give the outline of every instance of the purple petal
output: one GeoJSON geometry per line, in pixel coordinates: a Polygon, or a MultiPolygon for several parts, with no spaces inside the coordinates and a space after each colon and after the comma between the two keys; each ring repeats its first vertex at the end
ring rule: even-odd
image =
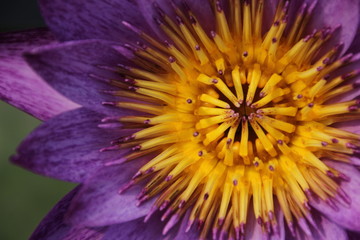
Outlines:
{"type": "Polygon", "coordinates": [[[311,235],[307,235],[302,231],[298,227],[296,230],[296,237],[292,236],[290,232],[291,231],[287,231],[286,239],[289,240],[295,240],[299,239],[308,240],[348,240],[347,233],[343,228],[332,222],[328,219],[320,214],[321,213],[315,212],[315,214],[313,210],[313,217],[315,225],[316,226],[313,226],[309,225],[311,230],[311,235]]]}
{"type": "Polygon", "coordinates": [[[264,239],[275,240],[284,240],[285,238],[285,233],[284,216],[280,208],[278,203],[276,201],[275,206],[275,215],[277,219],[277,226],[274,226],[277,228],[278,234],[275,234],[274,232],[270,235],[267,234],[258,223],[256,219],[252,210],[252,203],[249,208],[249,212],[247,222],[245,228],[245,238],[246,240],[257,239],[262,240],[260,239],[266,240],[264,239]]]}
{"type": "MultiPolygon", "coordinates": [[[[359,96],[359,92],[360,86],[359,88],[360,80],[360,76],[356,75],[355,77],[349,78],[345,80],[343,84],[339,85],[351,84],[355,84],[352,90],[344,93],[334,98],[329,100],[327,103],[335,103],[353,100],[359,96]]],[[[350,73],[354,71],[359,71],[360,69],[360,61],[358,60],[339,69],[335,72],[334,71],[333,77],[343,76],[347,76],[350,73]]],[[[360,57],[360,53],[354,55],[354,59],[360,57]]]]}
{"type": "Polygon", "coordinates": [[[65,224],[63,220],[66,212],[69,206],[71,201],[80,188],[76,186],[76,188],[66,195],[48,214],[42,221],[34,232],[30,238],[30,240],[56,240],[60,239],[67,240],[95,239],[97,239],[102,236],[105,229],[95,229],[79,228],[75,228],[71,226],[65,224]]]}
{"type": "Polygon", "coordinates": [[[318,204],[316,201],[311,201],[311,205],[330,219],[330,220],[339,225],[350,230],[360,231],[360,187],[359,189],[360,181],[360,174],[358,170],[354,167],[347,164],[330,161],[326,161],[327,164],[332,167],[351,178],[350,182],[342,182],[341,187],[351,200],[350,206],[346,207],[341,204],[337,204],[339,211],[336,211],[320,200],[318,204]]]}
{"type": "Polygon", "coordinates": [[[95,1],[79,0],[75,1],[69,0],[54,0],[50,1],[44,0],[39,1],[41,11],[47,24],[58,39],[63,41],[67,40],[86,39],[103,39],[116,41],[129,40],[134,39],[136,35],[123,26],[122,21],[125,20],[130,22],[136,26],[142,27],[144,29],[148,29],[147,23],[139,12],[137,7],[134,1],[95,1]]]}
{"type": "MultiPolygon", "coordinates": [[[[175,22],[176,22],[175,18],[176,14],[172,6],[170,1],[164,0],[138,0],[138,5],[141,12],[148,23],[152,28],[153,31],[163,40],[167,39],[168,41],[168,36],[164,34],[158,25],[154,20],[154,16],[161,19],[158,12],[154,6],[154,2],[175,22]]],[[[174,2],[179,9],[185,10],[184,7],[185,7],[184,2],[186,2],[187,8],[188,6],[207,33],[208,33],[212,30],[215,30],[215,19],[211,8],[208,0],[185,1],[181,0],[176,0],[172,2],[174,2]]]]}
{"type": "Polygon", "coordinates": [[[12,159],[14,163],[39,174],[63,180],[77,182],[81,182],[88,176],[96,172],[98,168],[103,166],[104,161],[109,160],[113,160],[122,154],[117,151],[100,153],[99,149],[110,145],[110,141],[122,135],[121,131],[112,131],[101,129],[97,127],[102,117],[100,114],[81,108],[64,113],[46,122],[29,135],[22,143],[19,147],[17,153],[12,159]]]}
{"type": "Polygon", "coordinates": [[[356,36],[355,36],[352,44],[349,48],[348,51],[354,53],[358,53],[360,50],[360,13],[359,16],[359,23],[358,28],[356,32],[356,36]]]}
{"type": "Polygon", "coordinates": [[[63,221],[63,217],[67,210],[69,206],[71,201],[80,188],[76,186],[76,188],[66,195],[62,200],[57,203],[54,207],[41,222],[36,229],[30,238],[30,240],[41,239],[60,239],[64,237],[71,227],[66,225],[63,221]]]}
{"type": "MultiPolygon", "coordinates": [[[[341,25],[341,30],[338,42],[343,42],[344,44],[343,53],[347,50],[353,41],[358,27],[359,13],[359,5],[358,1],[350,0],[343,1],[333,0],[319,0],[314,10],[312,17],[312,19],[307,27],[309,33],[313,31],[313,29],[321,29],[324,27],[329,26],[333,28],[337,26],[337,25],[341,25]]],[[[308,0],[309,4],[313,1],[308,0]]]]}
{"type": "Polygon", "coordinates": [[[140,207],[136,206],[136,196],[141,192],[141,187],[138,183],[121,194],[118,193],[119,189],[131,180],[132,176],[134,175],[144,162],[150,160],[145,157],[142,159],[138,159],[128,163],[119,166],[105,167],[101,169],[93,176],[88,180],[79,192],[72,203],[67,217],[69,223],[81,226],[103,226],[125,222],[133,220],[143,216],[147,214],[155,198],[143,203],[140,207]]]}
{"type": "Polygon", "coordinates": [[[104,107],[101,103],[104,101],[113,101],[115,97],[109,95],[102,92],[104,90],[114,90],[116,89],[107,83],[108,79],[119,79],[120,75],[116,73],[105,70],[99,68],[99,65],[104,66],[113,67],[115,68],[118,63],[129,64],[129,61],[119,53],[119,47],[116,51],[112,45],[114,43],[102,40],[85,40],[81,41],[74,41],[56,45],[57,46],[39,48],[27,53],[26,57],[29,63],[36,71],[42,77],[53,87],[65,96],[78,103],[93,110],[109,114],[116,112],[121,113],[121,111],[117,111],[115,107],[104,107]]]}
{"type": "Polygon", "coordinates": [[[320,216],[320,218],[317,222],[317,228],[315,232],[314,230],[312,235],[314,240],[346,240],[347,238],[347,234],[345,230],[343,228],[336,224],[332,222],[324,216],[320,216]]]}
{"type": "Polygon", "coordinates": [[[5,101],[14,106],[42,120],[48,119],[62,112],[76,108],[78,105],[65,98],[50,87],[29,67],[22,57],[23,52],[33,48],[55,42],[53,35],[47,29],[39,29],[23,32],[1,34],[0,37],[0,99],[5,101]]]}
{"type": "Polygon", "coordinates": [[[249,212],[245,230],[245,240],[249,240],[256,239],[263,240],[268,239],[267,233],[266,235],[265,232],[263,232],[262,228],[257,222],[253,213],[252,208],[248,208],[251,210],[249,212]]]}
{"type": "Polygon", "coordinates": [[[110,226],[106,232],[104,236],[103,240],[126,239],[135,239],[148,240],[163,239],[162,230],[165,224],[159,220],[161,215],[157,214],[148,222],[144,224],[144,218],[138,218],[138,219],[110,226]]]}
{"type": "MultiPolygon", "coordinates": [[[[354,121],[346,122],[335,123],[333,126],[337,128],[341,128],[342,130],[346,130],[346,131],[358,134],[360,134],[360,121],[358,120],[352,120],[354,121]]],[[[350,156],[351,163],[355,166],[360,166],[360,163],[359,154],[354,155],[350,156]]]]}
{"type": "MultiPolygon", "coordinates": [[[[184,218],[182,220],[177,233],[174,239],[175,240],[188,240],[199,239],[199,237],[200,231],[196,229],[195,224],[192,227],[187,233],[186,231],[191,211],[187,211],[184,218]]],[[[211,228],[210,231],[209,236],[211,236],[211,228]]]]}
{"type": "Polygon", "coordinates": [[[353,133],[360,134],[360,121],[358,120],[352,120],[354,121],[343,122],[337,123],[333,125],[337,128],[342,128],[340,129],[345,130],[353,133]]]}
{"type": "MultiPolygon", "coordinates": [[[[350,52],[359,52],[360,48],[360,40],[359,42],[360,36],[360,14],[358,14],[358,23],[359,21],[358,27],[356,33],[356,35],[352,44],[349,49],[350,52]]],[[[359,7],[360,9],[360,2],[358,2],[359,7]]]]}

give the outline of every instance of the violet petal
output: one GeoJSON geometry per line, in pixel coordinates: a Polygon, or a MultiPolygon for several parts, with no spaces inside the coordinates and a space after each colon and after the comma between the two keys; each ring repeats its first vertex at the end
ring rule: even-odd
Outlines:
{"type": "Polygon", "coordinates": [[[350,177],[352,179],[348,182],[341,182],[340,186],[344,191],[351,199],[350,207],[346,207],[340,204],[336,204],[340,211],[336,211],[322,201],[317,202],[313,201],[310,202],[312,206],[329,218],[332,221],[341,226],[350,230],[359,231],[360,229],[360,200],[359,196],[360,194],[360,190],[358,186],[360,185],[360,176],[359,172],[356,168],[352,166],[347,164],[330,161],[325,161],[328,165],[338,170],[342,173],[350,177]]]}
{"type": "Polygon", "coordinates": [[[309,224],[311,231],[311,235],[306,235],[297,225],[296,232],[296,237],[292,236],[291,232],[287,229],[286,235],[286,239],[289,240],[296,240],[300,239],[309,240],[346,240],[348,239],[346,231],[343,228],[332,222],[324,216],[321,213],[312,211],[313,217],[312,215],[313,220],[314,218],[315,226],[312,226],[309,224]]]}
{"type": "Polygon", "coordinates": [[[0,99],[5,101],[14,106],[42,120],[46,120],[62,112],[76,108],[78,105],[65,98],[50,87],[29,67],[22,57],[23,52],[33,48],[55,42],[53,35],[46,29],[38,29],[21,32],[1,34],[0,37],[0,99]]]}
{"type": "Polygon", "coordinates": [[[146,240],[161,239],[163,238],[162,234],[162,230],[164,226],[164,223],[160,222],[160,214],[155,214],[149,222],[144,223],[144,218],[140,218],[130,221],[119,224],[113,225],[109,227],[104,236],[103,240],[124,239],[137,239],[146,240]]]}
{"type": "Polygon", "coordinates": [[[39,1],[41,11],[45,21],[57,38],[63,41],[67,40],[86,39],[104,39],[116,41],[130,40],[136,38],[136,34],[128,30],[121,22],[123,20],[129,21],[133,24],[137,26],[143,27],[143,29],[148,29],[147,24],[141,14],[139,14],[135,1],[95,1],[79,0],[75,1],[69,0],[54,0],[50,1],[44,0],[39,1]]]}
{"type": "MultiPolygon", "coordinates": [[[[191,211],[187,211],[183,219],[182,220],[174,240],[189,240],[198,239],[199,237],[200,232],[196,227],[196,223],[194,223],[192,227],[186,233],[187,227],[188,229],[188,224],[191,211]]],[[[211,230],[210,228],[209,237],[211,234],[211,230]]]]}
{"type": "Polygon", "coordinates": [[[137,202],[136,197],[141,190],[141,184],[136,184],[121,194],[118,193],[119,189],[131,180],[132,177],[143,164],[150,159],[148,155],[141,159],[134,160],[128,163],[118,166],[105,167],[96,172],[97,173],[87,181],[74,199],[67,216],[67,222],[78,225],[92,227],[103,226],[130,221],[146,215],[150,209],[155,199],[153,198],[139,206],[135,206],[137,202]]]}
{"type": "MultiPolygon", "coordinates": [[[[152,28],[152,29],[161,39],[165,40],[165,39],[169,40],[167,34],[166,36],[154,20],[154,17],[160,18],[154,5],[155,2],[174,22],[176,22],[175,18],[176,14],[174,10],[169,1],[165,0],[138,0],[138,5],[140,10],[144,17],[152,28]]],[[[215,19],[211,8],[208,0],[202,0],[190,1],[176,0],[172,2],[174,2],[177,7],[184,10],[184,2],[186,2],[187,7],[188,6],[207,33],[209,34],[211,30],[214,30],[215,24],[215,19]]],[[[188,13],[186,11],[184,13],[188,13]]]]}
{"type": "Polygon", "coordinates": [[[73,227],[64,223],[63,219],[72,199],[78,191],[80,187],[77,187],[69,193],[59,202],[55,206],[42,221],[34,232],[30,238],[30,240],[56,240],[60,239],[67,240],[97,239],[103,235],[105,228],[89,229],[91,228],[79,228],[73,227]]]}
{"type": "Polygon", "coordinates": [[[113,42],[109,42],[104,40],[84,40],[80,41],[72,41],[60,44],[55,46],[38,48],[26,54],[27,61],[36,71],[42,77],[53,87],[65,96],[78,103],[93,110],[108,114],[126,114],[126,112],[118,110],[118,108],[114,107],[103,106],[101,103],[105,101],[114,101],[116,98],[103,92],[105,90],[114,90],[119,89],[110,85],[107,81],[110,79],[119,79],[119,74],[111,71],[100,69],[99,65],[103,66],[114,67],[119,63],[126,64],[130,62],[116,50],[112,47],[113,42]],[[100,79],[93,76],[94,75],[100,77],[100,79]]]}
{"type": "Polygon", "coordinates": [[[345,230],[343,228],[336,224],[332,222],[324,216],[320,216],[318,221],[317,219],[317,227],[316,231],[313,231],[312,235],[314,240],[346,240],[347,238],[347,234],[345,230]]]}
{"type": "MultiPolygon", "coordinates": [[[[309,33],[316,29],[321,29],[324,27],[329,26],[333,28],[340,24],[341,26],[341,30],[340,35],[337,42],[343,42],[344,44],[343,53],[347,50],[352,43],[356,33],[358,26],[359,4],[357,1],[349,0],[344,1],[332,0],[319,0],[315,8],[313,13],[312,18],[307,27],[309,33]]],[[[307,1],[310,3],[313,1],[307,1]]]]}
{"type": "Polygon", "coordinates": [[[269,235],[264,232],[262,228],[262,226],[260,226],[255,218],[254,214],[252,210],[253,208],[252,204],[249,205],[249,209],[247,222],[245,226],[245,238],[246,240],[257,239],[262,240],[260,239],[267,240],[284,240],[285,238],[285,233],[284,216],[280,208],[279,204],[275,201],[275,214],[277,221],[278,226],[273,226],[277,228],[278,234],[275,234],[274,231],[269,235]]]}
{"type": "Polygon", "coordinates": [[[67,194],[63,199],[59,201],[41,222],[31,236],[29,240],[42,239],[60,239],[64,237],[71,227],[66,225],[63,221],[63,217],[67,210],[69,206],[71,201],[80,188],[77,187],[67,194]]]}
{"type": "Polygon", "coordinates": [[[44,123],[30,134],[22,143],[19,147],[16,155],[11,158],[14,163],[39,174],[63,180],[75,182],[82,182],[86,177],[95,172],[98,168],[103,166],[104,161],[109,160],[113,160],[121,155],[120,151],[112,152],[98,152],[101,148],[110,145],[111,140],[121,136],[121,130],[117,131],[111,128],[111,131],[98,128],[97,126],[103,116],[95,112],[82,108],[64,113],[44,123]]]}

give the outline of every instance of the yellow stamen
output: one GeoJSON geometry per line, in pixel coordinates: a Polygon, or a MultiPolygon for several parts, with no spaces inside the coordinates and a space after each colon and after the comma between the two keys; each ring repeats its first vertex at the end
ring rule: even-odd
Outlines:
{"type": "Polygon", "coordinates": [[[137,42],[136,47],[130,44],[123,45],[135,54],[130,66],[119,65],[115,68],[100,65],[101,70],[107,70],[121,76],[109,79],[91,74],[90,76],[109,84],[113,90],[101,92],[121,100],[103,103],[106,107],[113,106],[134,111],[133,116],[116,115],[103,119],[99,127],[128,129],[131,134],[117,138],[110,147],[101,149],[101,152],[111,150],[130,151],[115,160],[104,164],[109,166],[152,156],[120,191],[142,181],[148,181],[138,197],[138,205],[152,197],[157,198],[145,221],[156,211],[163,211],[162,221],[167,221],[163,232],[166,233],[190,210],[187,232],[197,221],[200,238],[206,239],[211,230],[214,238],[224,238],[239,239],[247,234],[248,213],[254,215],[264,232],[271,234],[270,228],[276,229],[279,220],[274,215],[277,200],[291,232],[295,231],[293,224],[311,216],[308,203],[310,193],[330,204],[336,204],[330,199],[342,194],[339,183],[348,176],[328,166],[324,158],[351,164],[351,156],[360,150],[360,135],[336,128],[336,123],[360,119],[360,101],[356,99],[336,103],[335,97],[349,93],[360,84],[346,82],[360,73],[356,70],[342,76],[335,75],[340,67],[356,59],[351,53],[339,59],[341,44],[329,50],[325,45],[335,30],[327,27],[304,36],[305,28],[316,3],[303,4],[295,17],[288,0],[279,1],[273,22],[265,34],[263,24],[264,0],[224,1],[210,0],[215,17],[214,26],[210,26],[211,32],[200,23],[205,20],[195,15],[184,2],[181,9],[176,2],[171,2],[172,10],[176,15],[176,23],[157,4],[153,6],[160,17],[154,16],[160,30],[164,33],[165,45],[126,22],[123,24],[139,35],[146,43],[137,42]],[[228,5],[225,12],[222,4],[228,5]]]}

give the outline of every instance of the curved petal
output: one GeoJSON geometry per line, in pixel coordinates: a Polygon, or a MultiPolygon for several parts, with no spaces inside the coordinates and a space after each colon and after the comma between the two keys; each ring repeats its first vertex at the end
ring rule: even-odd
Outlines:
{"type": "Polygon", "coordinates": [[[343,130],[354,133],[359,134],[360,134],[360,121],[358,120],[354,120],[352,121],[342,122],[334,124],[335,127],[337,128],[341,128],[343,130]]]}
{"type": "Polygon", "coordinates": [[[359,187],[360,183],[360,172],[354,167],[350,165],[331,161],[325,161],[328,165],[338,170],[352,179],[348,182],[342,182],[341,187],[351,200],[350,206],[346,207],[341,204],[336,204],[339,210],[337,211],[321,201],[317,202],[315,201],[311,201],[311,205],[326,216],[333,222],[341,226],[350,230],[359,231],[360,229],[360,191],[359,187]]]}
{"type": "Polygon", "coordinates": [[[313,217],[314,222],[315,224],[314,226],[310,226],[311,234],[312,235],[307,235],[302,231],[298,228],[297,229],[296,233],[296,237],[292,236],[290,232],[291,231],[287,231],[286,239],[289,240],[303,239],[304,240],[347,240],[348,238],[347,233],[343,228],[332,222],[324,216],[323,216],[317,212],[316,212],[313,217]]]}
{"type": "MultiPolygon", "coordinates": [[[[248,215],[248,219],[245,228],[245,239],[248,240],[257,239],[262,240],[260,239],[267,240],[283,240],[288,238],[285,238],[285,233],[284,216],[282,212],[278,203],[276,203],[275,206],[275,214],[277,222],[278,225],[276,226],[278,233],[273,233],[269,235],[258,223],[255,218],[254,212],[250,211],[248,215]]],[[[253,209],[251,205],[249,209],[253,209]]]]}
{"type": "Polygon", "coordinates": [[[103,115],[81,108],[64,113],[44,123],[34,131],[22,142],[17,151],[16,155],[11,158],[14,163],[39,174],[63,180],[75,182],[81,182],[103,165],[104,161],[109,160],[119,157],[120,152],[98,152],[102,147],[106,147],[110,142],[121,135],[121,131],[111,131],[103,129],[97,127],[103,115]]]}
{"type": "Polygon", "coordinates": [[[247,219],[245,235],[245,240],[250,240],[254,239],[265,240],[269,239],[268,235],[263,231],[262,227],[258,224],[252,211],[251,210],[249,215],[248,213],[248,219],[247,219]]]}
{"type": "MultiPolygon", "coordinates": [[[[343,42],[344,44],[343,53],[347,50],[352,43],[355,36],[358,25],[359,17],[359,5],[358,1],[354,0],[339,1],[337,0],[319,0],[315,8],[313,13],[312,18],[307,27],[309,34],[315,29],[321,29],[325,27],[329,26],[333,28],[337,26],[337,25],[341,25],[340,33],[338,37],[337,42],[343,42]]],[[[310,4],[315,1],[310,0],[306,0],[310,4]]]]}
{"type": "MultiPolygon", "coordinates": [[[[349,77],[345,78],[345,80],[340,86],[346,85],[349,84],[354,84],[352,90],[343,93],[327,101],[327,103],[335,103],[354,100],[355,99],[359,96],[359,89],[360,77],[358,73],[359,70],[360,72],[360,60],[355,60],[355,61],[339,69],[338,70],[331,74],[334,78],[340,76],[349,76],[349,74],[354,73],[355,73],[353,77],[349,77]]],[[[353,58],[356,59],[360,58],[360,53],[356,53],[353,58]]],[[[360,39],[356,40],[359,41],[360,39]]]]}
{"type": "MultiPolygon", "coordinates": [[[[360,50],[360,43],[359,38],[360,40],[360,13],[358,16],[358,23],[359,21],[358,27],[356,33],[356,35],[352,44],[349,49],[349,52],[359,52],[360,50]]],[[[360,2],[358,2],[359,8],[360,10],[360,2]]]]}
{"type": "Polygon", "coordinates": [[[116,89],[107,82],[111,79],[118,79],[121,74],[102,69],[98,66],[105,66],[115,68],[120,63],[129,65],[131,63],[126,58],[119,53],[119,46],[116,51],[111,44],[115,43],[102,40],[83,40],[81,41],[73,41],[64,43],[49,47],[38,48],[26,54],[26,58],[28,62],[38,74],[44,78],[51,86],[70,99],[80,104],[93,110],[109,114],[122,113],[115,108],[103,106],[101,103],[104,101],[113,101],[115,97],[109,95],[103,92],[103,90],[112,90],[116,89]]]}
{"type": "Polygon", "coordinates": [[[317,228],[315,232],[314,230],[312,235],[314,240],[346,240],[348,239],[346,231],[343,228],[336,224],[332,222],[324,216],[320,216],[318,221],[317,222],[317,228]]]}
{"type": "Polygon", "coordinates": [[[121,1],[111,0],[97,1],[79,0],[75,1],[69,0],[54,0],[50,1],[46,0],[39,0],[40,8],[45,21],[57,38],[62,41],[84,39],[103,39],[117,41],[136,39],[136,35],[121,24],[122,20],[128,21],[135,25],[140,27],[145,30],[148,29],[147,23],[140,13],[139,15],[138,9],[134,1],[121,1]]]}
{"type": "MultiPolygon", "coordinates": [[[[183,219],[182,220],[177,233],[175,237],[174,236],[174,240],[188,240],[199,239],[199,237],[200,231],[195,228],[194,225],[187,233],[186,231],[191,211],[187,211],[183,219]]],[[[211,233],[207,234],[210,236],[211,233]]]]}
{"type": "MultiPolygon", "coordinates": [[[[172,5],[171,1],[163,0],[137,0],[139,8],[144,17],[152,28],[162,40],[168,39],[167,35],[164,34],[154,20],[154,17],[160,18],[159,11],[154,5],[156,3],[161,10],[165,13],[175,22],[176,14],[172,5]]],[[[175,3],[178,8],[187,11],[183,8],[189,8],[193,13],[203,27],[209,35],[210,30],[215,30],[215,19],[213,14],[208,0],[187,1],[179,0],[174,0],[173,3],[175,3]]]]}
{"type": "Polygon", "coordinates": [[[68,209],[71,201],[80,188],[77,187],[69,193],[59,202],[55,206],[41,222],[30,238],[30,240],[56,240],[61,239],[66,240],[97,239],[102,236],[105,229],[104,228],[100,229],[79,228],[73,227],[64,223],[64,215],[68,209]]]}
{"type": "Polygon", "coordinates": [[[0,37],[0,99],[5,101],[14,106],[42,120],[48,119],[62,112],[76,108],[78,105],[65,98],[50,87],[29,67],[22,57],[23,52],[33,48],[55,42],[53,35],[46,29],[38,29],[22,32],[1,34],[0,37]]]}
{"type": "Polygon", "coordinates": [[[359,15],[359,23],[358,30],[356,32],[356,37],[355,35],[354,40],[352,44],[349,48],[348,51],[352,53],[356,53],[360,51],[360,13],[359,15]]]}
{"type": "Polygon", "coordinates": [[[111,225],[133,220],[143,216],[148,213],[152,204],[155,199],[154,198],[146,202],[140,206],[136,206],[136,196],[141,192],[141,186],[137,184],[121,194],[118,193],[119,189],[129,182],[134,175],[144,162],[148,160],[146,156],[142,159],[138,159],[128,163],[118,166],[105,167],[100,170],[86,182],[73,201],[67,216],[67,221],[72,224],[91,227],[111,225]]]}
{"type": "Polygon", "coordinates": [[[64,237],[71,227],[66,225],[63,221],[63,217],[67,210],[69,206],[71,201],[80,188],[77,187],[67,194],[63,199],[59,201],[41,222],[31,236],[29,240],[42,239],[60,239],[64,237]]]}
{"type": "Polygon", "coordinates": [[[151,220],[145,223],[144,222],[144,218],[138,218],[138,219],[110,226],[106,232],[104,236],[103,240],[126,239],[137,239],[146,240],[161,239],[163,238],[162,231],[164,224],[163,222],[160,222],[161,215],[157,214],[153,216],[151,220]]]}

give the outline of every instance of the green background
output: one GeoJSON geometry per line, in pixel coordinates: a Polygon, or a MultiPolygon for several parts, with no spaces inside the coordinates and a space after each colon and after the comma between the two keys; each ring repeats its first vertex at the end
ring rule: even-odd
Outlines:
{"type": "MultiPolygon", "coordinates": [[[[70,190],[74,187],[74,184],[66,183],[51,179],[39,176],[13,165],[8,160],[10,155],[14,154],[17,146],[25,136],[42,122],[0,101],[0,240],[7,240],[28,239],[31,234],[41,220],[54,205],[70,190]]],[[[36,0],[2,0],[0,3],[0,32],[14,31],[39,27],[44,25],[37,6],[36,0]]]]}

